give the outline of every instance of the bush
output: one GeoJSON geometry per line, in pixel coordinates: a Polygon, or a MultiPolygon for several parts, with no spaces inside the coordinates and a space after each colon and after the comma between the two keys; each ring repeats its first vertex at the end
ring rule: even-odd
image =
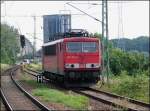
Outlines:
{"type": "Polygon", "coordinates": [[[149,81],[148,70],[146,71],[136,71],[136,73],[135,74],[131,74],[134,76],[128,75],[128,72],[124,70],[125,71],[121,71],[121,73],[117,76],[111,76],[110,80],[110,84],[104,84],[101,89],[102,90],[108,91],[114,93],[128,97],[139,100],[146,102],[149,102],[149,81]]]}
{"type": "Polygon", "coordinates": [[[149,58],[144,56],[142,53],[134,52],[125,52],[119,49],[111,49],[110,54],[110,67],[111,71],[114,75],[118,75],[120,74],[122,70],[126,70],[127,71],[129,75],[133,75],[134,73],[134,75],[140,71],[148,70],[148,67],[150,63],[149,60],[149,58]]]}
{"type": "Polygon", "coordinates": [[[116,88],[115,86],[113,90],[112,88],[112,91],[118,94],[122,95],[135,99],[144,100],[142,101],[148,102],[149,94],[148,79],[148,77],[146,75],[139,72],[138,74],[134,74],[137,76],[133,76],[123,75],[123,74],[119,77],[120,81],[116,86],[116,88]]]}

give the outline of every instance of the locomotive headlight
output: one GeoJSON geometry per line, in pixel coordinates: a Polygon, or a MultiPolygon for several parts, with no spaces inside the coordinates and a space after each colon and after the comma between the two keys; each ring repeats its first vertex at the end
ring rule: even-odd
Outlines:
{"type": "Polygon", "coordinates": [[[97,62],[95,65],[96,68],[100,67],[100,66],[97,62]]]}
{"type": "Polygon", "coordinates": [[[65,64],[65,68],[79,68],[79,64],[65,64]]]}
{"type": "Polygon", "coordinates": [[[69,68],[70,65],[69,64],[65,64],[65,68],[69,68]]]}
{"type": "Polygon", "coordinates": [[[94,64],[91,64],[91,67],[94,67],[94,64]]]}
{"type": "Polygon", "coordinates": [[[71,68],[74,68],[74,64],[71,64],[71,68]]]}
{"type": "Polygon", "coordinates": [[[86,64],[86,68],[99,68],[101,66],[97,63],[88,63],[90,64],[86,64]]]}

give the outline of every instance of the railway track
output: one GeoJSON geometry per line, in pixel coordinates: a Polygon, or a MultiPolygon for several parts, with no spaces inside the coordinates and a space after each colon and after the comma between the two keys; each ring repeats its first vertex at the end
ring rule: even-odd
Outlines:
{"type": "MultiPolygon", "coordinates": [[[[72,91],[73,91],[80,94],[87,96],[98,101],[102,102],[106,104],[113,105],[113,106],[121,108],[126,110],[137,111],[149,111],[150,109],[150,104],[139,101],[126,97],[110,93],[103,91],[98,90],[91,88],[83,88],[81,89],[72,89],[72,91]]],[[[40,73],[39,72],[31,70],[32,69],[26,69],[26,72],[32,75],[36,76],[36,73],[40,73]]]]}
{"type": "Polygon", "coordinates": [[[125,97],[118,95],[117,95],[110,93],[98,90],[91,88],[88,88],[84,89],[73,89],[74,92],[84,95],[97,100],[98,101],[100,101],[107,104],[112,105],[116,107],[118,107],[122,109],[134,111],[149,111],[150,109],[150,104],[145,103],[140,101],[134,100],[130,98],[125,97]]]}
{"type": "MultiPolygon", "coordinates": [[[[37,78],[37,74],[38,76],[41,72],[36,71],[28,68],[24,69],[24,73],[25,71],[26,73],[33,76],[37,78]]],[[[50,81],[49,79],[43,78],[44,81],[49,82],[53,82],[55,81],[50,81]]]]}
{"type": "Polygon", "coordinates": [[[12,110],[10,111],[15,110],[39,110],[48,111],[49,109],[37,100],[30,94],[21,87],[15,80],[13,76],[15,73],[15,72],[18,68],[19,67],[15,67],[8,71],[5,71],[8,73],[2,76],[1,77],[1,88],[0,93],[1,91],[1,96],[3,100],[7,110],[12,110]]]}

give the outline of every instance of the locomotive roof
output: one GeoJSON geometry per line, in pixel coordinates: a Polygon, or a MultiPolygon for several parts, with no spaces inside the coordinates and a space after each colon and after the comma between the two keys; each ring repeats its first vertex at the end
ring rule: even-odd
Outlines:
{"type": "Polygon", "coordinates": [[[94,38],[91,37],[73,37],[71,38],[65,38],[64,41],[81,41],[79,40],[84,41],[84,40],[87,41],[96,41],[100,39],[96,38],[92,37],[94,38]]]}
{"type": "Polygon", "coordinates": [[[81,41],[79,40],[85,41],[83,40],[88,41],[98,41],[99,39],[98,38],[94,38],[82,37],[74,37],[70,38],[65,38],[53,41],[43,44],[43,46],[46,46],[51,45],[65,41],[67,42],[68,41],[81,41]]]}
{"type": "Polygon", "coordinates": [[[43,46],[45,46],[52,45],[58,43],[63,42],[64,39],[60,39],[58,40],[53,41],[43,44],[43,46]]]}

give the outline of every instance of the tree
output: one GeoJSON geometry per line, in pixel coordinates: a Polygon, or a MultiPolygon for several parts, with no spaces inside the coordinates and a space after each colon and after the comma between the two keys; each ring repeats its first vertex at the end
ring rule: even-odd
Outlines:
{"type": "Polygon", "coordinates": [[[150,62],[149,63],[149,59],[148,61],[149,57],[145,57],[144,54],[140,53],[136,51],[128,52],[122,51],[121,49],[113,48],[110,51],[110,68],[112,73],[116,75],[119,75],[123,70],[127,71],[129,75],[133,75],[140,71],[148,70],[148,66],[150,62]]]}
{"type": "Polygon", "coordinates": [[[1,37],[0,35],[1,43],[1,63],[6,63],[10,64],[15,63],[16,59],[16,56],[19,51],[19,35],[18,30],[13,27],[6,24],[1,24],[1,37]]]}
{"type": "Polygon", "coordinates": [[[141,52],[149,52],[149,37],[147,36],[139,36],[139,37],[132,39],[123,38],[121,39],[114,39],[110,40],[113,44],[114,47],[124,49],[127,51],[136,51],[134,50],[141,52]]]}

